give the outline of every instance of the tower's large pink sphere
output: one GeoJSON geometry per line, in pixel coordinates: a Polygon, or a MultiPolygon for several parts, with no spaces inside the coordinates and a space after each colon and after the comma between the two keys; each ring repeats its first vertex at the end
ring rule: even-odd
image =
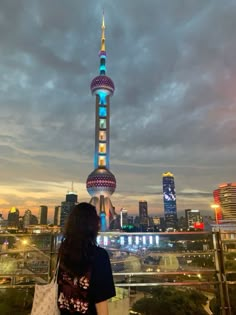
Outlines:
{"type": "Polygon", "coordinates": [[[90,87],[92,94],[93,94],[100,90],[100,91],[103,90],[107,92],[107,94],[113,95],[115,88],[114,84],[111,78],[105,75],[100,75],[96,77],[92,80],[90,87]]]}
{"type": "Polygon", "coordinates": [[[86,184],[87,190],[88,192],[92,197],[97,196],[104,195],[105,197],[109,196],[113,194],[116,188],[116,181],[115,177],[108,169],[104,167],[104,168],[101,167],[96,169],[88,176],[86,184]]]}

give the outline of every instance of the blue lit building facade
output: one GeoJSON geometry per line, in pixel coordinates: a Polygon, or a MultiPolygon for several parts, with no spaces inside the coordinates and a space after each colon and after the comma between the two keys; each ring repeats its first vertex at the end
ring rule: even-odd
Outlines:
{"type": "Polygon", "coordinates": [[[174,176],[172,173],[168,172],[167,173],[163,173],[163,193],[164,211],[165,225],[166,229],[175,229],[177,226],[177,215],[176,198],[175,185],[174,180],[174,176]]]}
{"type": "Polygon", "coordinates": [[[106,75],[106,57],[107,59],[105,43],[105,23],[103,15],[102,25],[101,46],[99,54],[100,60],[99,75],[92,80],[90,88],[92,93],[96,98],[95,121],[95,141],[94,164],[94,171],[88,176],[86,185],[88,193],[92,196],[90,203],[95,206],[101,219],[101,230],[105,231],[109,229],[110,224],[116,217],[115,211],[110,199],[110,197],[116,189],[116,181],[115,177],[110,170],[110,97],[113,95],[115,88],[114,84],[111,78],[106,75]]]}

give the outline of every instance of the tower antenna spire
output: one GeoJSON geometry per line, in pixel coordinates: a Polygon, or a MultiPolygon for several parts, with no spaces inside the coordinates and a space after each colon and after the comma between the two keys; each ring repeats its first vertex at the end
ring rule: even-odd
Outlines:
{"type": "Polygon", "coordinates": [[[101,30],[102,28],[101,39],[101,47],[100,52],[104,52],[106,51],[105,42],[105,21],[104,12],[104,8],[103,10],[102,21],[101,30]]]}
{"type": "Polygon", "coordinates": [[[71,187],[71,191],[74,192],[74,182],[72,181],[71,187]]]}

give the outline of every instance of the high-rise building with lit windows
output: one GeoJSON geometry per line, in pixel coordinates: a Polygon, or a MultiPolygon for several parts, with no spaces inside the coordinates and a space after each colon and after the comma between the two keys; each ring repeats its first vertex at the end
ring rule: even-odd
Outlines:
{"type": "Polygon", "coordinates": [[[217,224],[223,219],[222,214],[222,212],[220,200],[220,189],[218,188],[213,191],[213,195],[215,206],[213,207],[214,209],[215,215],[215,219],[217,224]]]}
{"type": "Polygon", "coordinates": [[[165,225],[167,229],[170,228],[176,228],[177,226],[177,218],[176,197],[174,177],[174,176],[171,172],[167,172],[162,174],[163,188],[163,193],[164,211],[165,225]]]}
{"type": "Polygon", "coordinates": [[[114,84],[111,78],[106,75],[106,61],[107,57],[105,43],[105,27],[104,14],[103,16],[102,23],[101,46],[99,54],[100,60],[99,75],[92,80],[90,88],[92,93],[95,97],[96,101],[95,110],[95,142],[94,165],[94,171],[88,176],[86,185],[88,192],[92,197],[90,202],[96,207],[101,219],[101,230],[104,231],[109,229],[110,224],[116,217],[115,211],[110,199],[110,196],[114,193],[116,186],[116,181],[115,177],[110,170],[110,99],[114,92],[115,88],[114,84]]]}
{"type": "Polygon", "coordinates": [[[189,229],[203,229],[204,227],[203,221],[202,217],[200,213],[200,210],[190,209],[185,209],[186,228],[187,227],[189,229]]]}
{"type": "Polygon", "coordinates": [[[236,220],[236,183],[224,183],[220,185],[219,185],[217,194],[215,191],[213,193],[214,197],[217,197],[219,201],[221,212],[222,210],[222,216],[223,220],[236,220]]]}

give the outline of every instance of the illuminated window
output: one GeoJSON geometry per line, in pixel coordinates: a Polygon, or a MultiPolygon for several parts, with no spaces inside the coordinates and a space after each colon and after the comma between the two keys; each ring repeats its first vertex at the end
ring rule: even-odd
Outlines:
{"type": "Polygon", "coordinates": [[[106,141],[106,132],[104,131],[99,131],[99,140],[102,141],[106,141]]]}
{"type": "Polygon", "coordinates": [[[101,156],[99,156],[99,163],[98,161],[99,166],[105,166],[106,165],[105,162],[105,157],[101,156]]]}
{"type": "Polygon", "coordinates": [[[99,153],[106,153],[106,144],[105,144],[101,143],[103,144],[99,143],[99,153]]]}
{"type": "Polygon", "coordinates": [[[99,122],[99,126],[101,129],[105,129],[106,127],[106,119],[100,119],[99,122]]]}
{"type": "Polygon", "coordinates": [[[100,106],[99,109],[99,116],[102,117],[106,117],[107,115],[107,108],[102,106],[100,106]]]}

